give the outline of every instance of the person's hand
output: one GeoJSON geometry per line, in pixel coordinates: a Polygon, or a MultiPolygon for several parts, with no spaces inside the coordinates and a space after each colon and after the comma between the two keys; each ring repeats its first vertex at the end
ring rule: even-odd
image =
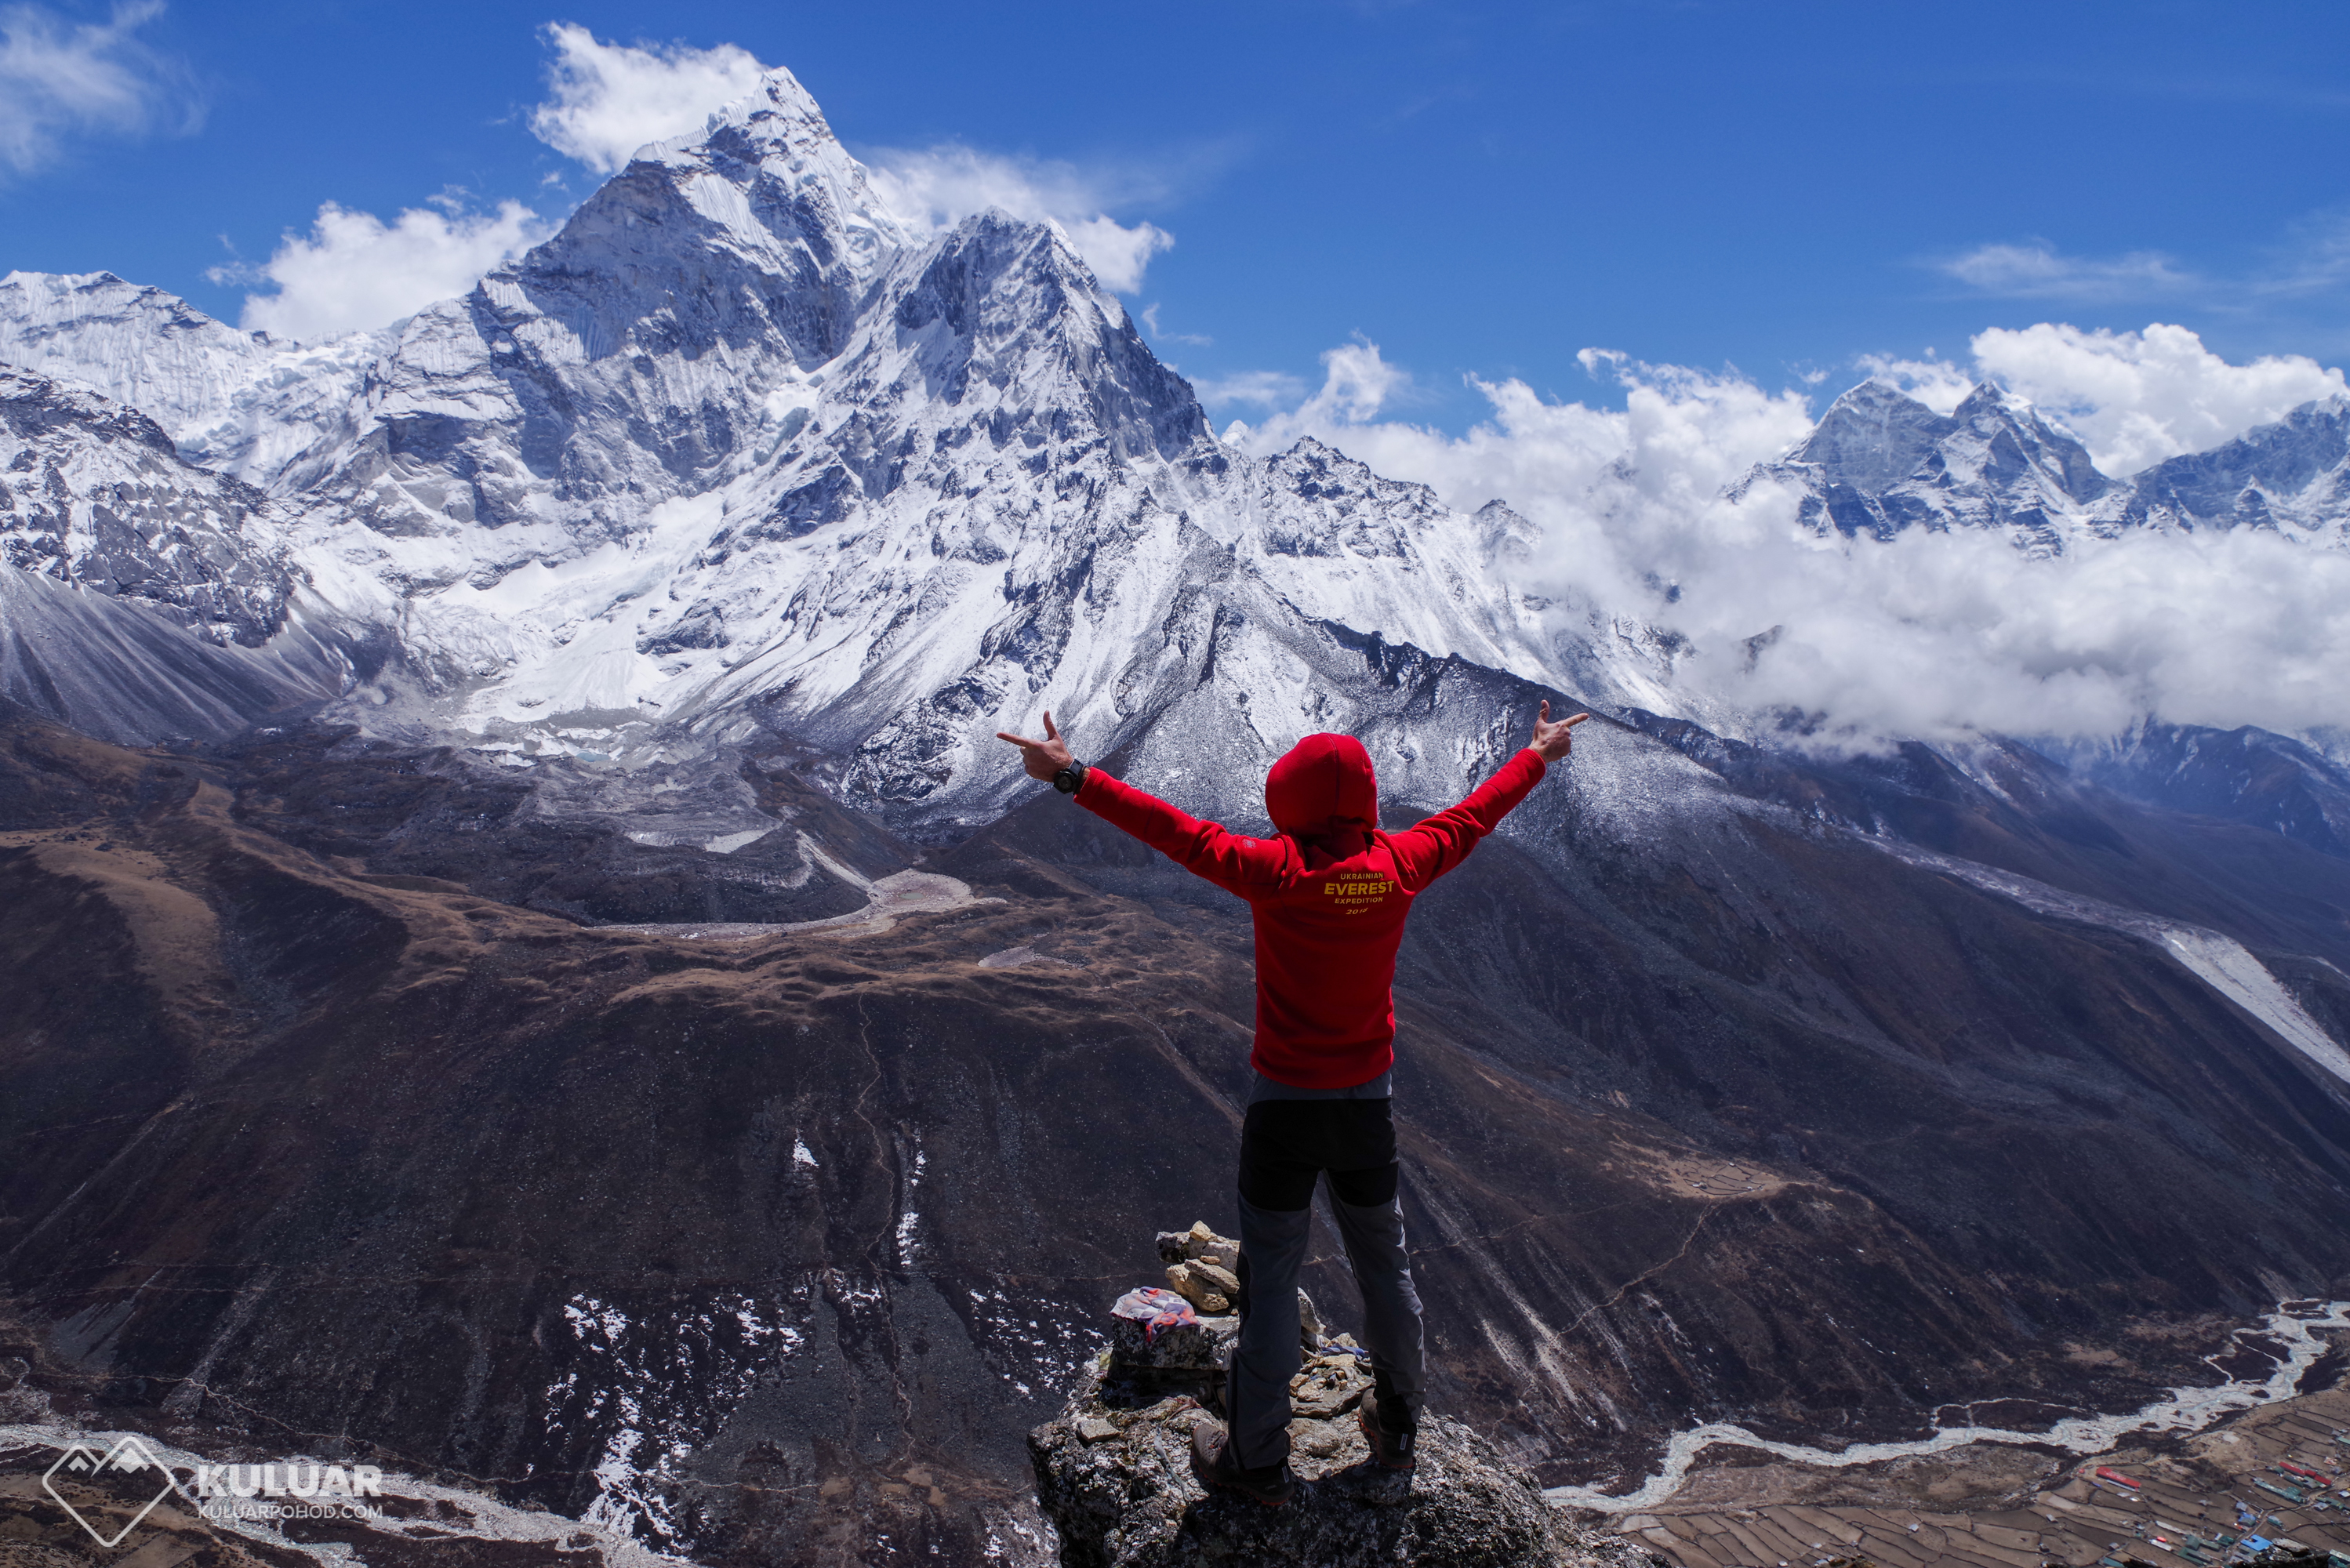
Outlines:
{"type": "Polygon", "coordinates": [[[1020,747],[1023,751],[1024,770],[1030,777],[1050,783],[1058,773],[1071,765],[1075,758],[1056,728],[1050,711],[1045,711],[1043,721],[1047,739],[1038,741],[1003,732],[997,732],[997,738],[1020,747]]]}
{"type": "Polygon", "coordinates": [[[1541,704],[1529,745],[1547,763],[1554,763],[1565,759],[1571,753],[1571,728],[1591,718],[1589,712],[1581,712],[1554,723],[1550,720],[1550,706],[1545,699],[1541,704]]]}

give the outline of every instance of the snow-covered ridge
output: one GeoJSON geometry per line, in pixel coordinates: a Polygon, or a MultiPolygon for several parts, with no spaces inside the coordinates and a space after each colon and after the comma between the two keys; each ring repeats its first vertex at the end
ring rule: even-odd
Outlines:
{"type": "Polygon", "coordinates": [[[1908,527],[2003,530],[2021,548],[2059,554],[2071,540],[2137,528],[2274,527],[2312,542],[2350,546],[2350,396],[2338,395],[2304,405],[2209,452],[2170,458],[2123,482],[2100,473],[2078,439],[2022,399],[1990,383],[1979,386],[1948,416],[1874,379],[1845,393],[1825,412],[1812,434],[1780,460],[1751,470],[1731,491],[1740,497],[1769,483],[1796,491],[1801,520],[1815,529],[1889,539],[1908,527]]]}
{"type": "Polygon", "coordinates": [[[161,427],[135,409],[47,379],[0,367],[0,556],[10,566],[92,592],[143,605],[207,642],[259,647],[283,626],[292,580],[284,526],[265,496],[253,487],[184,462],[161,427]]]}
{"type": "MultiPolygon", "coordinates": [[[[972,810],[1012,781],[994,728],[1030,724],[1045,701],[1087,720],[1103,747],[1149,723],[1255,632],[1321,658],[1334,626],[1540,679],[1558,666],[1540,618],[1494,584],[1495,553],[1524,547],[1527,529],[1503,508],[1472,517],[1313,444],[1264,462],[1219,444],[1187,383],[1159,361],[1057,230],[988,213],[934,235],[891,215],[799,85],[780,71],[693,136],[649,147],[534,252],[383,333],[300,348],[234,332],[169,296],[108,278],[14,277],[0,296],[0,352],[153,410],[185,458],[227,469],[266,491],[286,520],[286,558],[307,614],[399,643],[400,654],[353,710],[367,721],[494,736],[576,712],[723,731],[752,711],[851,756],[847,787],[876,799],[972,810]]],[[[1291,716],[1268,726],[1313,727],[1313,697],[1295,692],[1291,716]]]]}

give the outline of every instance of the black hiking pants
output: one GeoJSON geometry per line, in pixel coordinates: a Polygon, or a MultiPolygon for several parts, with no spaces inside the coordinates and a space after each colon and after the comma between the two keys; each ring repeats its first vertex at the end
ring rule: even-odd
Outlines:
{"type": "Polygon", "coordinates": [[[1424,1346],[1420,1303],[1411,1279],[1398,1194],[1398,1168],[1389,1100],[1377,1099],[1261,1100],[1249,1106],[1243,1127],[1239,1170],[1241,1326],[1225,1386],[1232,1443],[1238,1462],[1252,1469],[1279,1462],[1288,1455],[1289,1384],[1301,1365],[1297,1281],[1309,1238],[1312,1198],[1318,1179],[1326,1175],[1332,1210],[1365,1304],[1365,1340],[1382,1407],[1417,1415],[1424,1398],[1424,1346]]]}

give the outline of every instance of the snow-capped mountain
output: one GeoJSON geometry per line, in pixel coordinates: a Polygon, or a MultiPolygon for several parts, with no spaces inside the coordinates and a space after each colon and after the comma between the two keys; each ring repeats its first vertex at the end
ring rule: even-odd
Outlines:
{"type": "Polygon", "coordinates": [[[2350,542],[2350,394],[2338,394],[2295,409],[2281,421],[2261,426],[2209,452],[2168,458],[2135,477],[2123,514],[2130,524],[2186,527],[2271,527],[2338,544],[2350,542]]]}
{"type": "Polygon", "coordinates": [[[357,333],[308,346],[231,328],[162,289],[130,284],[109,273],[52,275],[13,272],[0,278],[0,359],[99,392],[146,415],[168,434],[183,458],[276,493],[295,493],[317,476],[317,458],[352,436],[354,406],[364,373],[384,349],[385,333],[357,333]]]}
{"type": "Polygon", "coordinates": [[[11,277],[0,350],[157,411],[187,456],[247,477],[287,513],[302,599],[320,619],[396,638],[402,656],[364,710],[374,721],[504,734],[578,714],[721,729],[750,710],[856,758],[846,784],[869,798],[976,810],[1014,778],[993,730],[1029,723],[1048,701],[1109,747],[1199,679],[1216,648],[1271,742],[1315,724],[1315,701],[1258,639],[1315,646],[1323,622],[1534,678],[1557,663],[1540,615],[1495,585],[1495,554],[1523,548],[1529,530],[1503,507],[1471,516],[1313,443],[1267,462],[1220,444],[1187,384],[1158,360],[1056,229],[986,213],[933,235],[887,213],[800,86],[782,71],[695,136],[648,148],[542,247],[388,331],[306,348],[237,334],[167,296],[107,278],[11,277]]]}
{"type": "MultiPolygon", "coordinates": [[[[309,637],[390,652],[359,691],[307,639],[285,650],[283,681],[380,728],[563,752],[562,732],[588,728],[623,758],[759,724],[791,731],[843,760],[842,788],[913,815],[988,815],[1015,778],[993,733],[1053,702],[1105,750],[1127,742],[1203,680],[1228,679],[1265,746],[1324,722],[1329,679],[1301,684],[1292,672],[1326,655],[1327,628],[1571,688],[1601,703],[1687,711],[1693,694],[1670,691],[1669,635],[1598,615],[1581,626],[1513,595],[1495,564],[1525,552],[1535,532],[1500,504],[1471,517],[1314,441],[1263,460],[1219,442],[1186,382],[1161,364],[1055,229],[983,213],[940,234],[890,213],[797,81],[780,70],[693,135],[646,148],[546,243],[473,289],[383,330],[302,346],[233,330],[171,296],[111,277],[11,274],[0,286],[0,356],[138,410],[148,435],[113,437],[152,491],[166,434],[191,497],[266,494],[275,566],[244,585],[233,640],[265,644],[292,606],[309,637]]],[[[1805,441],[1732,488],[1793,487],[1810,527],[1888,538],[1907,528],[1992,527],[2043,553],[2082,533],[2282,519],[2306,529],[2344,513],[2345,402],[2314,405],[2210,454],[2173,460],[2126,483],[2099,473],[2080,442],[2019,398],[1986,384],[1946,417],[1874,380],[1838,398],[1805,441]]],[[[86,530],[68,580],[89,591],[153,597],[154,564],[86,530]]]]}
{"type": "Polygon", "coordinates": [[[2319,543],[2350,543],[2350,395],[2314,401],[2209,452],[2173,457],[2121,481],[2100,472],[2080,441],[2026,401],[1991,384],[1980,385],[1947,417],[1884,382],[1869,379],[1842,395],[1824,414],[1813,432],[1781,460],[1753,468],[1731,488],[1736,496],[1775,483],[1797,492],[1800,520],[1817,531],[1888,539],[1910,526],[2002,528],[2027,551],[2057,552],[2080,535],[2110,536],[2126,528],[2278,527],[2319,543]]]}
{"type": "Polygon", "coordinates": [[[2099,472],[2080,441],[2043,417],[2028,402],[1988,383],[1979,386],[1947,417],[1884,383],[1871,379],[1844,394],[1827,410],[1810,436],[1779,462],[1756,467],[1740,481],[1732,494],[1744,494],[1766,482],[1788,485],[1801,493],[1799,517],[1811,528],[1889,539],[1908,527],[1991,527],[2008,531],[2022,546],[2043,550],[2060,548],[2068,525],[2076,525],[2116,484],[2099,472]]]}

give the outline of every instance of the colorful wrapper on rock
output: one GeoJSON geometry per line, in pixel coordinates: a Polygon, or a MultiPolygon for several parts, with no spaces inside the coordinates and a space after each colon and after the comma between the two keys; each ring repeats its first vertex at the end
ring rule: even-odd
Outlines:
{"type": "Polygon", "coordinates": [[[1119,1298],[1111,1309],[1115,1316],[1138,1320],[1144,1324],[1146,1343],[1153,1342],[1159,1330],[1196,1323],[1198,1319],[1192,1304],[1173,1292],[1158,1287],[1145,1287],[1130,1291],[1119,1298]]]}

